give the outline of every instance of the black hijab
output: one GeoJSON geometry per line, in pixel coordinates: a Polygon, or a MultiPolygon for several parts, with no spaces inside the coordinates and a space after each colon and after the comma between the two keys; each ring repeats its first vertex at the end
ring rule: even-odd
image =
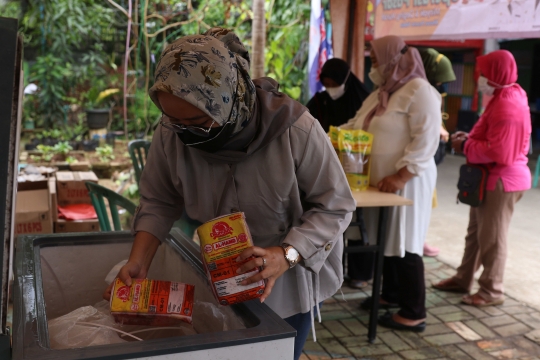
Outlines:
{"type": "Polygon", "coordinates": [[[345,92],[340,98],[333,100],[326,91],[318,92],[306,105],[312,115],[318,120],[325,131],[328,132],[330,126],[339,126],[345,123],[350,119],[353,118],[365,99],[368,97],[369,93],[366,89],[361,81],[351,72],[347,63],[343,59],[333,58],[326,62],[321,70],[320,77],[321,80],[326,77],[331,79],[341,86],[345,81],[345,92]]]}

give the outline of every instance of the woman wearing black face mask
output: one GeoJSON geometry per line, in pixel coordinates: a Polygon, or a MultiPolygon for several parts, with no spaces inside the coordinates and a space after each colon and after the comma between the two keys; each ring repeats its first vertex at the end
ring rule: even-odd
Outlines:
{"type": "Polygon", "coordinates": [[[325,131],[328,132],[330,126],[339,126],[345,123],[354,116],[369,93],[365,88],[363,84],[351,71],[347,63],[343,59],[334,58],[327,61],[324,65],[319,76],[321,81],[326,88],[326,91],[316,93],[306,106],[312,115],[318,120],[325,131]]]}
{"type": "Polygon", "coordinates": [[[352,212],[356,206],[344,173],[326,134],[305,107],[278,91],[276,82],[270,78],[251,79],[249,73],[249,55],[236,35],[227,29],[213,28],[202,35],[192,35],[178,39],[166,48],[156,68],[155,83],[148,92],[152,100],[165,115],[155,132],[147,161],[140,180],[141,202],[133,223],[135,239],[128,263],[120,270],[118,277],[129,286],[133,278],[145,277],[161,239],[166,237],[174,221],[180,218],[184,206],[188,217],[202,223],[229,213],[244,212],[255,246],[245,250],[237,260],[249,260],[236,271],[239,277],[261,266],[263,271],[242,281],[242,287],[266,279],[266,288],[260,299],[298,331],[295,341],[295,359],[299,358],[319,304],[336,293],[343,280],[342,262],[343,244],[342,235],[350,222],[352,212]]]}

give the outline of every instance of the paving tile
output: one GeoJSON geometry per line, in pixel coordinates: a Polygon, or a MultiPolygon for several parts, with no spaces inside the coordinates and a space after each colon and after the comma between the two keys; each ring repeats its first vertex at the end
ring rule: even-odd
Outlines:
{"type": "Polygon", "coordinates": [[[467,343],[455,345],[459,348],[464,352],[471,357],[476,360],[493,360],[493,357],[488,354],[481,349],[474,343],[469,342],[467,343]]]}
{"type": "Polygon", "coordinates": [[[320,352],[316,352],[306,351],[305,353],[309,360],[333,360],[332,357],[324,352],[318,353],[320,352]]]}
{"type": "Polygon", "coordinates": [[[435,348],[421,348],[423,349],[413,350],[408,350],[400,352],[399,354],[406,359],[410,360],[425,359],[435,359],[439,358],[444,357],[444,354],[437,349],[435,348]]]}
{"type": "Polygon", "coordinates": [[[512,341],[516,346],[518,348],[526,351],[529,355],[534,356],[540,356],[540,346],[534,342],[529,340],[526,338],[519,336],[521,337],[516,337],[512,338],[512,341]]]}
{"type": "Polygon", "coordinates": [[[449,305],[445,306],[440,306],[434,309],[432,309],[429,311],[431,314],[438,315],[448,314],[452,313],[456,313],[461,311],[460,308],[457,307],[453,305],[449,305]]]}
{"type": "Polygon", "coordinates": [[[338,311],[342,311],[345,309],[338,303],[328,303],[327,305],[326,301],[320,308],[321,313],[324,312],[331,312],[338,311]]]}
{"type": "Polygon", "coordinates": [[[515,347],[512,343],[507,341],[503,339],[494,339],[492,340],[485,340],[477,342],[476,345],[482,350],[486,352],[490,352],[515,347]]]}
{"type": "Polygon", "coordinates": [[[501,310],[508,314],[512,315],[517,314],[523,314],[530,313],[534,311],[533,309],[527,306],[519,305],[515,306],[513,306],[501,307],[501,310]]]}
{"type": "Polygon", "coordinates": [[[418,334],[422,337],[423,337],[431,335],[435,335],[448,333],[452,333],[454,331],[444,324],[433,324],[431,325],[427,325],[425,331],[421,333],[418,334]]]}
{"type": "Polygon", "coordinates": [[[516,324],[512,324],[494,328],[493,330],[497,333],[503,337],[507,337],[525,334],[531,331],[531,328],[521,323],[514,323],[516,324]]]}
{"type": "Polygon", "coordinates": [[[305,346],[304,344],[303,352],[310,356],[310,354],[314,354],[330,356],[324,349],[321,345],[320,342],[306,341],[305,346]]]}
{"type": "Polygon", "coordinates": [[[356,357],[362,358],[367,356],[388,355],[392,354],[392,350],[387,346],[383,344],[378,345],[373,345],[358,347],[349,347],[348,350],[356,357]]]}
{"type": "MultiPolygon", "coordinates": [[[[319,329],[321,330],[316,330],[316,335],[317,339],[329,338],[333,338],[334,337],[332,333],[329,330],[325,329],[319,329]]],[[[308,334],[307,342],[308,341],[313,341],[313,338],[311,330],[308,334]]]]}
{"type": "Polygon", "coordinates": [[[404,359],[400,356],[395,354],[394,355],[390,355],[386,356],[378,357],[379,360],[402,360],[404,359]]]}
{"type": "Polygon", "coordinates": [[[345,319],[341,320],[341,323],[354,335],[359,335],[366,336],[368,332],[368,331],[367,327],[362,324],[358,319],[353,318],[351,319],[345,319]]]}
{"type": "Polygon", "coordinates": [[[513,306],[524,305],[523,303],[511,298],[506,297],[505,302],[497,307],[499,308],[503,308],[513,306]]]}
{"type": "Polygon", "coordinates": [[[496,334],[483,324],[477,320],[468,320],[470,321],[465,321],[464,323],[483,338],[488,339],[493,338],[497,336],[497,334],[496,334]]]}
{"type": "Polygon", "coordinates": [[[540,344],[540,330],[536,329],[538,330],[534,330],[526,334],[525,336],[532,341],[536,342],[536,343],[540,344]]]}
{"type": "Polygon", "coordinates": [[[347,349],[336,339],[334,338],[330,338],[332,339],[322,339],[318,341],[328,354],[330,354],[333,358],[348,357],[351,355],[347,349]]]}
{"type": "Polygon", "coordinates": [[[424,339],[425,340],[430,343],[437,346],[438,346],[461,343],[465,341],[462,337],[455,333],[447,333],[449,334],[444,334],[425,336],[424,339]]]}
{"type": "Polygon", "coordinates": [[[428,312],[427,315],[425,322],[426,322],[426,325],[435,324],[439,324],[442,322],[434,316],[432,315],[428,312]]]}
{"type": "MultiPolygon", "coordinates": [[[[339,339],[342,344],[346,347],[348,348],[362,346],[369,346],[373,345],[368,342],[368,340],[367,336],[354,336],[350,337],[347,337],[339,339]]],[[[375,340],[374,345],[378,345],[383,343],[382,342],[379,337],[378,335],[375,340]]]]}
{"type": "Polygon", "coordinates": [[[535,317],[530,314],[518,314],[513,316],[520,321],[534,329],[540,329],[540,318],[535,317]]]}
{"type": "Polygon", "coordinates": [[[448,359],[457,360],[469,360],[473,358],[460,349],[455,345],[446,345],[448,346],[443,346],[439,348],[440,351],[444,353],[446,358],[448,359]]]}
{"type": "Polygon", "coordinates": [[[463,311],[458,311],[458,312],[446,314],[436,315],[437,318],[444,322],[451,322],[468,320],[473,319],[473,316],[467,312],[463,311]]]}
{"type": "Polygon", "coordinates": [[[491,316],[479,308],[474,306],[467,305],[461,304],[463,305],[459,305],[459,308],[467,312],[476,318],[482,318],[484,317],[491,316]]]}
{"type": "Polygon", "coordinates": [[[353,317],[351,313],[345,310],[341,310],[343,311],[337,311],[321,312],[321,314],[323,322],[326,321],[344,319],[351,318],[353,317]]]}
{"type": "Polygon", "coordinates": [[[507,349],[491,352],[489,352],[490,355],[498,359],[522,359],[523,357],[528,355],[526,352],[520,349],[513,348],[511,349],[507,349]]]}
{"type": "Polygon", "coordinates": [[[363,299],[367,297],[365,293],[363,292],[350,292],[352,293],[343,294],[343,296],[340,294],[334,295],[334,299],[339,302],[346,301],[354,300],[363,299]]]}
{"type": "Polygon", "coordinates": [[[498,316],[506,314],[501,309],[496,306],[487,306],[489,307],[484,307],[482,310],[486,313],[491,316],[498,316]]]}
{"type": "Polygon", "coordinates": [[[469,341],[475,341],[483,339],[480,335],[463,323],[461,322],[449,322],[451,323],[446,323],[446,327],[447,326],[453,330],[460,336],[466,340],[469,341]]]}
{"type": "Polygon", "coordinates": [[[429,343],[425,341],[421,338],[419,334],[411,332],[406,332],[402,331],[400,332],[396,332],[396,334],[400,337],[410,346],[414,349],[429,347],[430,345],[429,343]]]}
{"type": "Polygon", "coordinates": [[[482,322],[486,325],[491,328],[498,326],[512,324],[517,322],[517,320],[511,316],[509,315],[503,315],[501,316],[497,316],[484,318],[479,320],[482,322]]]}
{"type": "Polygon", "coordinates": [[[447,305],[448,305],[448,301],[439,296],[435,293],[428,293],[430,294],[426,294],[426,300],[432,303],[433,304],[442,306],[447,305]]]}
{"type": "Polygon", "coordinates": [[[338,321],[336,320],[331,320],[333,321],[328,321],[324,322],[324,325],[327,330],[337,338],[346,337],[353,335],[349,330],[338,321]]]}
{"type": "Polygon", "coordinates": [[[412,349],[409,345],[393,332],[387,332],[385,333],[379,334],[379,338],[389,347],[394,351],[397,352],[404,350],[412,349]]]}
{"type": "Polygon", "coordinates": [[[308,356],[304,353],[302,353],[299,359],[300,360],[310,360],[308,356]]]}

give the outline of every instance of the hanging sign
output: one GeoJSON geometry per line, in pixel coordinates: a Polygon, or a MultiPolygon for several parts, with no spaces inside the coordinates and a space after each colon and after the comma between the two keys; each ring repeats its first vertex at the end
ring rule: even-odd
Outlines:
{"type": "Polygon", "coordinates": [[[540,37],[540,0],[376,0],[375,19],[375,38],[391,35],[396,35],[408,40],[453,40],[499,38],[521,38],[540,37]]]}

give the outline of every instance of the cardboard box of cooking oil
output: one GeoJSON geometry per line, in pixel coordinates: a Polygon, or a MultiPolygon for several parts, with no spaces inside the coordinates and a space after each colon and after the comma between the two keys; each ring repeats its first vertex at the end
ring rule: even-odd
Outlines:
{"type": "Polygon", "coordinates": [[[229,305],[261,297],[266,286],[263,280],[244,286],[239,284],[245,279],[258,273],[261,269],[257,268],[247,273],[237,275],[236,270],[250,259],[237,263],[236,258],[246,249],[254,245],[243,213],[239,212],[219,217],[203,224],[196,230],[200,239],[201,252],[203,256],[203,262],[213,291],[219,303],[223,305],[229,305]]]}
{"type": "Polygon", "coordinates": [[[98,179],[94,172],[91,171],[85,172],[60,171],[56,173],[57,191],[57,197],[58,205],[63,206],[70,204],[75,204],[86,203],[91,204],[90,196],[85,184],[88,181],[97,183],[98,179]]]}
{"type": "Polygon", "coordinates": [[[178,282],[162,281],[146,279],[134,279],[131,286],[125,285],[120,279],[116,278],[112,289],[110,303],[111,313],[117,323],[132,325],[167,326],[177,324],[180,322],[192,323],[192,316],[194,301],[194,286],[178,282]]]}

